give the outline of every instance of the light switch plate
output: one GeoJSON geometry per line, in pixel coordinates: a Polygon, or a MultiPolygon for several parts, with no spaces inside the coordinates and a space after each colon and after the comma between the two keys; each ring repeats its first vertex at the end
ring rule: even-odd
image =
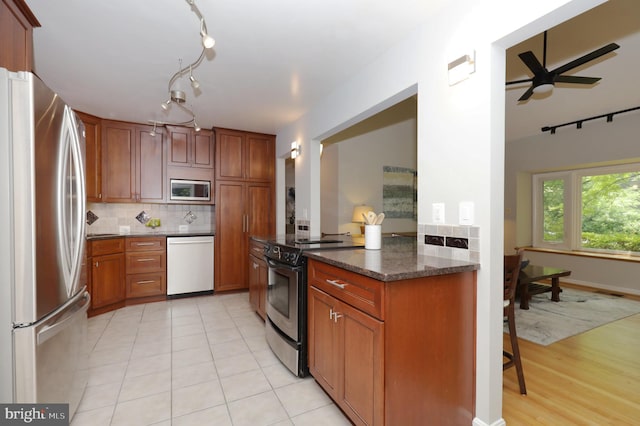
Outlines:
{"type": "Polygon", "coordinates": [[[445,204],[443,203],[433,203],[432,206],[432,222],[435,224],[444,224],[445,222],[445,204]]]}
{"type": "Polygon", "coordinates": [[[459,202],[459,225],[473,225],[474,217],[474,202],[459,202]]]}

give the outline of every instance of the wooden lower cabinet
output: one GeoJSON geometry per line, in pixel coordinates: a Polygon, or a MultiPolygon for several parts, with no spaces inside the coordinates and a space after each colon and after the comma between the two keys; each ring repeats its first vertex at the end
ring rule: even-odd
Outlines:
{"type": "Polygon", "coordinates": [[[114,238],[105,240],[95,240],[91,242],[90,275],[91,310],[90,315],[102,313],[112,309],[116,309],[124,305],[125,297],[125,271],[124,238],[114,238]]]}
{"type": "Polygon", "coordinates": [[[273,201],[274,188],[272,184],[252,183],[233,181],[216,181],[216,233],[214,254],[215,258],[215,292],[234,290],[245,290],[249,288],[249,280],[247,267],[249,259],[249,237],[253,235],[260,236],[268,236],[273,234],[275,230],[275,205],[273,201]]]}
{"type": "Polygon", "coordinates": [[[355,425],[467,425],[472,423],[475,413],[475,321],[476,279],[474,271],[389,282],[382,282],[310,258],[308,266],[308,311],[309,367],[310,373],[355,425]]]}
{"type": "Polygon", "coordinates": [[[92,240],[88,242],[89,282],[88,287],[92,298],[89,316],[98,315],[131,304],[162,300],[166,299],[166,237],[124,237],[92,240]]]}
{"type": "Polygon", "coordinates": [[[254,240],[250,241],[248,274],[249,280],[249,297],[251,306],[256,313],[264,320],[266,319],[266,299],[268,280],[268,267],[263,257],[264,249],[264,244],[254,240]]]}
{"type": "Polygon", "coordinates": [[[135,299],[139,302],[148,302],[150,297],[157,297],[164,298],[166,295],[166,237],[129,237],[126,241],[126,293],[127,303],[135,299]],[[142,300],[136,299],[145,298],[142,300]]]}
{"type": "Polygon", "coordinates": [[[384,390],[383,360],[384,356],[384,323],[311,286],[308,297],[309,339],[315,343],[310,347],[309,360],[311,373],[321,385],[356,424],[369,425],[383,424],[384,414],[383,396],[384,390]]]}

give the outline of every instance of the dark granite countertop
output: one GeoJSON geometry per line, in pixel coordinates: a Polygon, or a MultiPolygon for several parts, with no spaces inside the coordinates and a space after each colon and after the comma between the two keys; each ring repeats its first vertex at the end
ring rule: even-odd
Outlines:
{"type": "Polygon", "coordinates": [[[139,237],[181,237],[204,236],[213,236],[216,234],[212,231],[208,232],[189,232],[167,231],[151,231],[147,232],[139,232],[126,234],[110,233],[104,233],[86,234],[86,240],[94,240],[114,238],[139,237]]]}
{"type": "Polygon", "coordinates": [[[417,240],[413,237],[383,237],[381,250],[352,249],[346,250],[305,251],[304,255],[310,258],[381,281],[386,282],[471,271],[479,270],[479,264],[474,262],[422,255],[417,253],[417,240]]]}

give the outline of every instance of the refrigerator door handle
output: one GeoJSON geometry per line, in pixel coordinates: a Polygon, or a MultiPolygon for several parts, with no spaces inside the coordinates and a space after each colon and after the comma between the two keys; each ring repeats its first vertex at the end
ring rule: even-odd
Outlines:
{"type": "Polygon", "coordinates": [[[90,304],[90,296],[88,292],[83,292],[77,300],[73,302],[76,306],[66,315],[59,321],[56,319],[52,325],[46,325],[40,330],[38,332],[36,337],[38,346],[55,336],[66,328],[66,324],[74,319],[76,315],[86,313],[90,304]]]}
{"type": "Polygon", "coordinates": [[[85,222],[84,217],[85,205],[84,158],[79,138],[80,138],[78,124],[75,119],[75,114],[69,107],[65,105],[60,145],[62,152],[59,156],[58,179],[57,184],[61,195],[58,199],[58,230],[58,245],[62,258],[61,265],[65,278],[65,282],[68,298],[73,295],[83,283],[78,283],[82,264],[82,256],[84,252],[84,246],[85,222]]]}

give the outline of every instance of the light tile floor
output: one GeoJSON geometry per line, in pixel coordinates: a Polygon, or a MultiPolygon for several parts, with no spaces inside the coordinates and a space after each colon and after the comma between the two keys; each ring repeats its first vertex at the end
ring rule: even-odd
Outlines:
{"type": "Polygon", "coordinates": [[[250,308],[247,293],[177,299],[127,307],[89,319],[90,368],[88,385],[71,426],[128,425],[213,425],[217,426],[304,425],[351,425],[348,420],[311,377],[300,379],[288,371],[271,352],[265,340],[264,323],[250,308]]]}

